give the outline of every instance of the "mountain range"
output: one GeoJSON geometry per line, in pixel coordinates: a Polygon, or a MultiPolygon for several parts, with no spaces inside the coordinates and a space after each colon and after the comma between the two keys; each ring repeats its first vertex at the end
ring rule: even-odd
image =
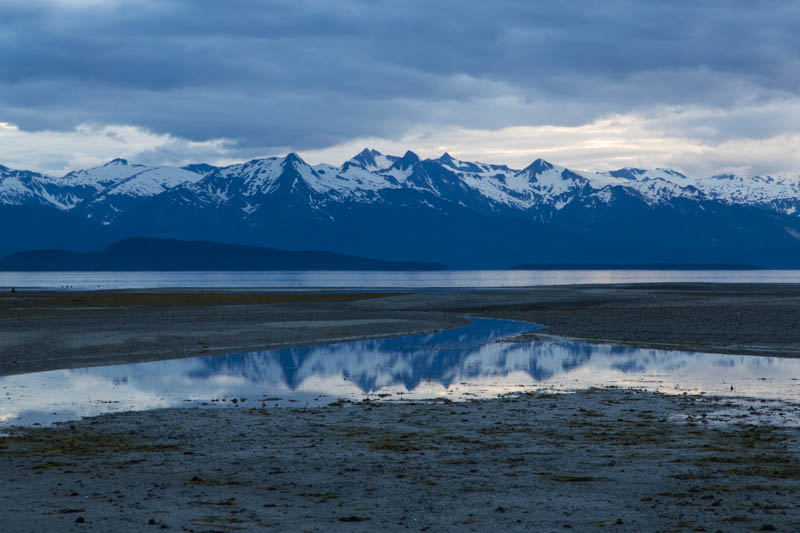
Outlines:
{"type": "Polygon", "coordinates": [[[367,148],[340,166],[307,164],[296,153],[221,167],[205,164],[176,167],[149,167],[118,159],[96,168],[74,171],[60,177],[0,166],[0,256],[31,249],[66,249],[78,252],[99,251],[115,241],[134,236],[212,241],[295,250],[318,250],[395,261],[441,262],[457,268],[504,268],[520,264],[567,263],[737,263],[781,268],[800,267],[800,178],[788,176],[719,176],[692,178],[674,170],[625,168],[607,172],[577,171],[537,159],[524,169],[459,160],[446,153],[437,158],[422,159],[409,150],[402,156],[387,155],[367,148]]]}

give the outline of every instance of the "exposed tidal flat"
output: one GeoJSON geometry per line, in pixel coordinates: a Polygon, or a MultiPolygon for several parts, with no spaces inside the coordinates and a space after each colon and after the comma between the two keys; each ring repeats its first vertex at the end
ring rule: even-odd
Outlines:
{"type": "Polygon", "coordinates": [[[545,326],[541,334],[603,342],[679,350],[800,357],[800,284],[741,284],[683,283],[659,284],[556,286],[499,290],[404,292],[317,292],[283,293],[210,289],[74,292],[8,292],[0,294],[0,375],[221,353],[230,353],[434,331],[467,325],[466,315],[527,321],[545,326]]]}
{"type": "MultiPolygon", "coordinates": [[[[284,408],[174,409],[106,415],[44,429],[19,429],[0,441],[0,473],[4,481],[0,502],[6,531],[96,530],[141,531],[161,529],[207,531],[452,530],[485,531],[488,527],[524,531],[796,531],[800,526],[797,496],[800,485],[800,428],[753,425],[735,401],[701,396],[668,396],[615,388],[564,394],[519,394],[486,401],[409,403],[343,402],[313,409],[284,408]]],[[[797,408],[769,401],[754,408],[783,411],[797,408]]]]}
{"type": "MultiPolygon", "coordinates": [[[[227,409],[172,408],[98,416],[45,428],[14,428],[0,443],[0,473],[5,481],[0,508],[12,531],[79,529],[137,531],[164,527],[200,531],[243,530],[461,529],[576,530],[678,531],[799,530],[796,496],[800,487],[799,405],[788,400],[655,393],[610,387],[565,394],[527,392],[474,401],[392,402],[401,395],[375,394],[363,401],[338,401],[324,407],[267,407],[279,398],[254,395],[224,398],[227,409]]],[[[800,287],[789,285],[697,285],[561,287],[477,292],[273,294],[218,292],[14,293],[0,299],[2,373],[6,374],[344,341],[453,328],[466,323],[465,315],[510,318],[544,324],[547,329],[524,334],[523,343],[548,335],[661,348],[793,357],[799,353],[800,287]]]]}

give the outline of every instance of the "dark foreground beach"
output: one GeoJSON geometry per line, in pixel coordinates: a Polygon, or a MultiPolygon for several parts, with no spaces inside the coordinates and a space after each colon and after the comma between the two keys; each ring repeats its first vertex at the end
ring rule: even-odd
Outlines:
{"type": "MultiPolygon", "coordinates": [[[[781,402],[664,395],[607,388],[571,394],[528,394],[471,402],[342,402],[314,409],[263,408],[266,399],[254,397],[227,409],[176,409],[108,415],[46,428],[14,429],[0,444],[0,513],[7,531],[88,530],[140,531],[165,528],[191,531],[272,530],[482,530],[499,527],[512,530],[715,531],[800,531],[800,429],[779,421],[798,418],[798,406],[781,402]]],[[[561,287],[500,291],[399,294],[270,294],[218,292],[6,294],[0,299],[0,374],[240,351],[452,328],[465,323],[464,314],[535,321],[549,327],[544,334],[639,345],[796,357],[800,352],[800,286],[685,285],[561,287]]]]}
{"type": "MultiPolygon", "coordinates": [[[[351,531],[400,530],[429,531],[497,529],[523,531],[797,531],[800,525],[797,495],[800,491],[800,430],[749,424],[747,408],[736,408],[734,402],[697,396],[666,396],[609,389],[562,395],[536,394],[477,402],[392,404],[363,402],[310,409],[246,408],[260,403],[252,397],[240,407],[223,409],[177,409],[103,416],[49,429],[20,430],[0,442],[0,504],[4,531],[154,531],[163,528],[181,531],[351,531]]],[[[768,401],[756,407],[780,415],[798,408],[768,401]]]]}

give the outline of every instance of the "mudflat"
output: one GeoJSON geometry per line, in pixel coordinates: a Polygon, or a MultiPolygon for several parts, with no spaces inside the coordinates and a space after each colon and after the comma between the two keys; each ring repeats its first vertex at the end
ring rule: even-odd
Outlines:
{"type": "Polygon", "coordinates": [[[550,335],[669,349],[800,357],[800,284],[697,284],[605,285],[470,291],[434,291],[411,293],[275,293],[216,291],[6,293],[0,294],[0,375],[85,366],[122,363],[313,344],[433,331],[467,324],[465,316],[481,316],[531,321],[547,328],[525,338],[550,335]]]}
{"type": "Polygon", "coordinates": [[[453,313],[362,309],[354,303],[387,296],[373,293],[215,293],[186,291],[149,293],[120,292],[18,293],[0,295],[0,375],[6,375],[56,369],[137,362],[223,353],[230,353],[433,331],[468,324],[466,320],[453,313]]]}
{"type": "MultiPolygon", "coordinates": [[[[183,531],[373,531],[377,530],[484,531],[489,528],[516,531],[796,531],[800,526],[796,495],[800,489],[800,428],[754,424],[749,408],[730,399],[664,395],[611,389],[565,394],[525,394],[484,401],[411,403],[345,402],[314,409],[261,408],[258,397],[225,409],[172,409],[102,416],[46,429],[18,429],[0,441],[0,502],[4,531],[144,531],[165,529],[183,531]]],[[[756,410],[797,419],[797,406],[765,401],[756,410]]]]}
{"type": "Polygon", "coordinates": [[[547,329],[528,338],[544,335],[562,336],[594,342],[621,344],[668,349],[725,353],[799,357],[800,353],[800,284],[662,283],[653,284],[564,286],[466,293],[431,293],[421,298],[414,295],[402,295],[392,299],[364,302],[364,307],[380,309],[390,305],[397,310],[432,310],[536,322],[547,329]]]}

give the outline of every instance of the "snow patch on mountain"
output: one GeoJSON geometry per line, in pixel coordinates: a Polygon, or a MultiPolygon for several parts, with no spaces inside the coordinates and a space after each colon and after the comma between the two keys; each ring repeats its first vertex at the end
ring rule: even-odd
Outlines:
{"type": "Polygon", "coordinates": [[[702,190],[711,197],[720,199],[730,203],[754,204],[765,203],[776,200],[800,200],[800,184],[796,178],[777,178],[769,176],[756,176],[748,178],[737,176],[715,176],[704,180],[701,184],[702,190]]]}
{"type": "Polygon", "coordinates": [[[98,192],[125,180],[149,168],[145,166],[136,164],[130,165],[126,159],[117,158],[99,167],[83,170],[70,172],[61,178],[56,180],[64,185],[77,186],[81,185],[95,188],[98,192]]]}
{"type": "Polygon", "coordinates": [[[154,196],[184,183],[194,183],[200,180],[203,176],[180,168],[168,167],[157,167],[147,169],[133,175],[110,187],[104,191],[104,195],[126,195],[143,197],[148,196],[154,196]]]}

